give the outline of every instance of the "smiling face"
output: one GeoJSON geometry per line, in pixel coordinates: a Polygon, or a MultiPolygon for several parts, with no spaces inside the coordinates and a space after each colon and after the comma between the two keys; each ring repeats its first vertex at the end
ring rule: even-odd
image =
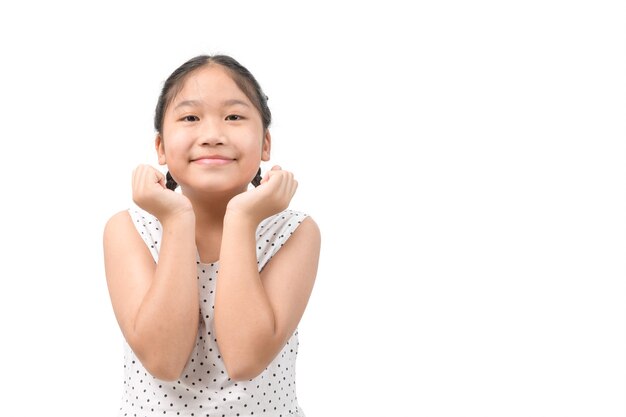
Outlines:
{"type": "Polygon", "coordinates": [[[218,64],[211,64],[194,71],[187,77],[180,91],[170,102],[164,115],[162,132],[157,136],[156,145],[160,165],[167,164],[171,174],[181,187],[184,193],[203,192],[229,192],[238,193],[244,191],[257,172],[261,161],[269,161],[270,147],[270,132],[264,130],[260,114],[244,93],[239,88],[226,69],[218,64]]]}

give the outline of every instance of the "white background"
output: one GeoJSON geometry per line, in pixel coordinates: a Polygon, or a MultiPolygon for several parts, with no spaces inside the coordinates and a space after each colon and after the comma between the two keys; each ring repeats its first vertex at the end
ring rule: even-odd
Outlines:
{"type": "Polygon", "coordinates": [[[139,2],[6,2],[0,8],[0,176],[2,185],[0,243],[1,392],[3,415],[115,416],[121,391],[122,341],[108,298],[102,262],[101,232],[108,217],[130,205],[130,173],[137,163],[154,163],[152,116],[162,81],[181,63],[197,54],[228,53],[250,69],[268,94],[274,116],[272,162],[294,171],[301,185],[291,207],[313,214],[324,236],[317,284],[300,326],[299,401],[308,416],[624,416],[626,412],[626,116],[626,5],[617,1],[446,1],[408,2],[139,2]]]}

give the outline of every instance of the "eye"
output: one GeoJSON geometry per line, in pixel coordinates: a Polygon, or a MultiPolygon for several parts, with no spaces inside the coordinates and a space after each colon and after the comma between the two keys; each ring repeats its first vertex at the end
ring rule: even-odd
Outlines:
{"type": "Polygon", "coordinates": [[[231,121],[243,120],[242,116],[236,115],[228,115],[227,117],[226,115],[226,120],[231,121]]]}
{"type": "Polygon", "coordinates": [[[188,115],[181,118],[182,121],[190,122],[197,121],[200,119],[197,116],[193,115],[188,115]]]}

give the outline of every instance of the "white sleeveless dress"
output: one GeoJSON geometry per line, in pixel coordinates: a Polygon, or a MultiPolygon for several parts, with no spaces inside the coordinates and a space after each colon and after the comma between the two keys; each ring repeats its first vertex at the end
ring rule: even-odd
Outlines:
{"type": "MultiPolygon", "coordinates": [[[[125,342],[123,394],[118,416],[142,417],[147,416],[225,417],[248,416],[275,417],[296,416],[303,417],[304,413],[299,407],[296,395],[295,367],[298,348],[298,333],[297,329],[280,352],[261,374],[249,381],[233,381],[228,376],[214,336],[213,315],[215,291],[219,268],[218,263],[204,264],[197,257],[197,276],[200,305],[200,319],[195,347],[180,379],[176,381],[165,381],[155,378],[144,368],[127,343],[125,342]]],[[[293,210],[286,210],[261,222],[257,229],[257,251],[258,267],[260,271],[286,241],[307,215],[293,210]]],[[[134,224],[157,263],[163,229],[156,217],[135,206],[128,210],[134,224]]]]}

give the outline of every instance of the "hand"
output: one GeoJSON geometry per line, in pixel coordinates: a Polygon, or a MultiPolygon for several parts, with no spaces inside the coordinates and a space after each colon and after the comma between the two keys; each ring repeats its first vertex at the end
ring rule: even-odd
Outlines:
{"type": "Polygon", "coordinates": [[[133,201],[141,208],[156,216],[162,224],[169,219],[178,215],[190,213],[193,214],[193,208],[188,198],[165,187],[165,177],[161,172],[149,165],[140,165],[133,170],[132,183],[132,189],[133,201]]]}
{"type": "Polygon", "coordinates": [[[262,220],[287,208],[297,188],[298,184],[291,172],[282,170],[280,166],[274,166],[270,171],[266,173],[259,186],[237,195],[231,199],[227,206],[227,212],[243,214],[252,218],[258,223],[262,220]]]}

